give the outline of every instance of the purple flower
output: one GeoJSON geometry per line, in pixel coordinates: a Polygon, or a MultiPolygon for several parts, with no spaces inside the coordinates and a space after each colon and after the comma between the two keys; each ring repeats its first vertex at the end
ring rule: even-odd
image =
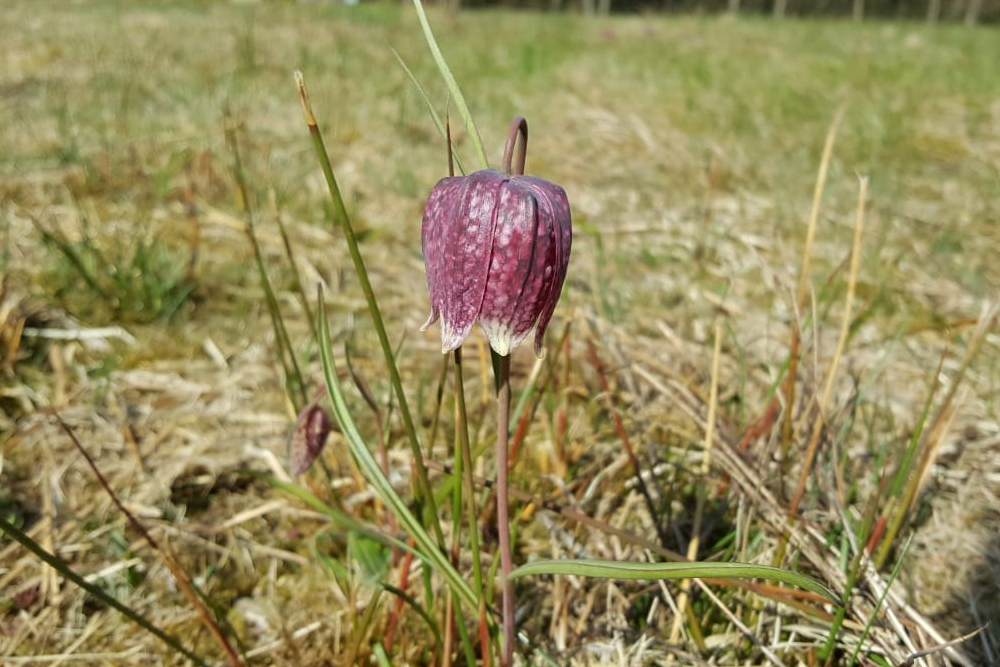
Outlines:
{"type": "Polygon", "coordinates": [[[508,175],[485,169],[463,177],[445,177],[432,189],[423,214],[422,241],[432,312],[423,330],[440,317],[443,353],[459,348],[478,319],[494,351],[505,356],[535,330],[535,353],[541,356],[544,333],[561,293],[569,259],[572,235],[570,206],[562,187],[534,177],[508,175]]]}

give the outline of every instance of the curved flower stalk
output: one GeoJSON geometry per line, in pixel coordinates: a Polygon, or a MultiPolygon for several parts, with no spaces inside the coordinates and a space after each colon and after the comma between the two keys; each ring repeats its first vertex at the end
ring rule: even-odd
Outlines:
{"type": "MultiPolygon", "coordinates": [[[[432,311],[424,330],[440,317],[443,354],[459,348],[478,319],[494,351],[506,356],[534,331],[534,352],[541,357],[544,334],[559,298],[566,273],[572,242],[571,213],[564,189],[540,178],[510,174],[510,149],[505,156],[506,173],[485,169],[463,177],[448,177],[441,180],[430,193],[423,216],[422,241],[432,311]]],[[[523,174],[524,150],[520,151],[518,167],[523,174]]]]}
{"type": "Polygon", "coordinates": [[[458,350],[478,320],[494,350],[497,374],[498,428],[496,446],[497,484],[497,523],[502,582],[504,640],[501,667],[511,667],[515,635],[510,532],[508,512],[508,431],[510,406],[509,353],[534,331],[535,354],[541,356],[545,331],[560,296],[568,264],[572,239],[571,213],[564,189],[550,182],[523,175],[528,137],[526,121],[518,116],[511,125],[503,157],[504,173],[485,169],[463,177],[445,177],[431,190],[422,221],[422,241],[432,313],[423,328],[441,319],[442,353],[458,350]],[[512,170],[513,155],[518,136],[522,136],[516,164],[512,170]]]}

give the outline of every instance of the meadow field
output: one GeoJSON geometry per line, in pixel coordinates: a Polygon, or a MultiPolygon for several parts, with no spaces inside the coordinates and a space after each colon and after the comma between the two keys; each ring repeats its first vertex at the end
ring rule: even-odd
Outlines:
{"type": "MultiPolygon", "coordinates": [[[[574,557],[653,562],[681,558],[780,565],[818,579],[847,605],[771,583],[621,581],[544,575],[516,580],[522,665],[1000,665],[1000,30],[921,23],[647,15],[595,19],[569,14],[429,9],[429,18],[494,161],[516,114],[531,124],[527,171],[564,186],[573,210],[574,240],[568,275],[540,362],[526,344],[514,352],[512,383],[525,428],[512,471],[515,563],[574,557]]],[[[298,407],[247,231],[249,219],[310,398],[324,383],[304,298],[320,285],[348,404],[373,452],[385,443],[388,479],[409,503],[413,461],[371,321],[304,120],[292,72],[302,71],[396,354],[449,540],[456,414],[436,327],[420,332],[429,309],[420,242],[421,213],[429,191],[447,172],[445,144],[395,50],[441,116],[450,107],[456,153],[468,172],[479,167],[469,138],[428,50],[411,4],[6,1],[0,17],[0,519],[212,664],[223,664],[223,651],[164,563],[103,489],[68,433],[74,433],[122,502],[197,586],[216,623],[247,665],[467,664],[444,616],[447,584],[378,536],[409,539],[353,460],[337,428],[310,472],[292,476],[288,449],[298,407]]],[[[0,536],[0,664],[189,664],[186,658],[42,562],[4,531],[0,536]]],[[[466,395],[481,505],[493,475],[493,383],[484,340],[477,330],[465,346],[466,395]]],[[[497,547],[483,507],[482,556],[488,566],[497,547]]],[[[455,567],[470,578],[470,550],[463,535],[455,567]]]]}

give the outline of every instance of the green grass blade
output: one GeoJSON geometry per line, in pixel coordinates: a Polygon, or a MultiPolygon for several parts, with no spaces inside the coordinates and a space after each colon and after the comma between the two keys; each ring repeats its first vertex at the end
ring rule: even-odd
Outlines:
{"type": "Polygon", "coordinates": [[[464,97],[436,41],[425,13],[421,0],[412,0],[427,43],[433,57],[454,101],[459,114],[465,123],[466,129],[472,141],[483,169],[490,167],[483,145],[481,137],[469,110],[464,97]]]}
{"type": "MultiPolygon", "coordinates": [[[[33,217],[29,219],[45,241],[55,246],[65,257],[72,267],[76,270],[87,285],[102,298],[109,301],[113,298],[104,287],[99,284],[96,278],[88,269],[84,261],[69,242],[60,235],[47,229],[33,217]]],[[[84,247],[93,248],[94,246],[89,243],[84,247]]]]}
{"type": "Polygon", "coordinates": [[[617,561],[577,560],[540,560],[529,563],[518,568],[511,573],[511,578],[541,575],[572,575],[593,578],[618,579],[641,579],[648,580],[698,578],[736,578],[745,579],[758,578],[786,583],[823,596],[838,604],[839,600],[834,593],[815,580],[800,574],[779,568],[755,564],[698,562],[688,563],[634,563],[617,561]]]}
{"type": "Polygon", "coordinates": [[[524,411],[530,400],[533,396],[544,364],[546,359],[536,359],[527,381],[519,394],[518,399],[511,415],[509,426],[512,432],[516,430],[524,411]]]}
{"type": "Polygon", "coordinates": [[[249,196],[249,189],[242,162],[236,130],[227,110],[224,112],[225,136],[233,157],[233,174],[238,188],[245,217],[245,232],[252,249],[260,283],[265,295],[265,301],[273,326],[278,354],[285,372],[286,390],[296,412],[308,403],[308,394],[295,351],[287,331],[276,295],[271,284],[265,265],[262,250],[256,235],[254,213],[249,196]],[[287,364],[285,358],[286,352],[288,359],[287,364]]]}
{"type": "Polygon", "coordinates": [[[435,649],[439,654],[442,646],[442,638],[435,619],[419,604],[417,600],[403,590],[389,584],[383,583],[382,586],[384,590],[400,598],[414,610],[424,621],[431,632],[434,639],[435,649]]]}
{"type": "MultiPolygon", "coordinates": [[[[396,395],[401,417],[414,460],[421,498],[427,504],[425,517],[434,531],[437,542],[443,550],[445,543],[438,516],[436,503],[428,477],[419,441],[399,372],[394,352],[388,338],[381,312],[360,251],[359,245],[328,155],[322,135],[313,113],[302,73],[297,71],[295,76],[300,98],[316,156],[323,172],[339,226],[344,236],[358,280],[368,306],[370,316],[383,353],[390,383],[396,395]]],[[[327,338],[321,337],[319,341],[322,347],[327,338]]]]}
{"type": "Polygon", "coordinates": [[[461,606],[457,601],[454,604],[455,622],[458,632],[462,649],[467,665],[476,665],[475,653],[461,606]]]}
{"type": "Polygon", "coordinates": [[[384,648],[380,642],[374,645],[373,652],[379,667],[393,667],[392,663],[386,654],[384,648]]]}
{"type": "Polygon", "coordinates": [[[856,663],[861,647],[867,638],[871,628],[884,604],[892,585],[896,578],[907,553],[913,538],[913,533],[907,539],[903,546],[899,557],[893,569],[882,593],[872,613],[867,622],[850,658],[849,667],[853,667],[856,663]]]}
{"type": "Polygon", "coordinates": [[[332,355],[326,314],[323,300],[319,298],[319,344],[326,383],[334,414],[349,445],[351,451],[362,473],[386,505],[395,515],[400,524],[414,539],[423,560],[440,573],[463,601],[473,608],[477,606],[478,600],[471,587],[454,568],[395,490],[378,465],[357,429],[343,395],[336,367],[332,355]]]}
{"type": "Polygon", "coordinates": [[[943,366],[944,359],[943,355],[934,374],[930,379],[930,389],[927,396],[908,444],[906,451],[897,471],[888,495],[897,498],[902,496],[906,480],[909,475],[929,415],[940,384],[938,380],[943,366]]]}
{"type": "Polygon", "coordinates": [[[347,531],[352,531],[370,538],[386,546],[412,553],[415,557],[425,560],[423,554],[403,541],[386,534],[371,525],[358,521],[346,514],[326,505],[309,490],[296,484],[283,482],[269,475],[258,473],[259,477],[265,480],[274,488],[287,493],[297,498],[314,510],[328,517],[340,528],[347,531]]]}
{"type": "Polygon", "coordinates": [[[466,515],[469,531],[470,550],[472,555],[473,577],[476,594],[482,599],[484,589],[482,571],[478,516],[479,510],[476,503],[473,473],[473,463],[469,430],[468,412],[465,400],[464,375],[462,364],[462,348],[460,347],[453,353],[455,376],[455,392],[458,416],[458,443],[461,450],[460,460],[463,464],[462,484],[464,484],[466,515]]]}
{"type": "Polygon", "coordinates": [[[46,551],[26,534],[0,516],[0,530],[19,543],[74,584],[104,604],[115,609],[135,623],[155,636],[172,649],[194,663],[203,667],[209,667],[206,662],[180,644],[178,640],[167,634],[144,617],[105,592],[100,586],[88,582],[74,571],[67,563],[57,556],[46,551]]]}
{"type": "MultiPolygon", "coordinates": [[[[447,139],[447,134],[445,126],[429,97],[421,85],[400,55],[394,48],[390,47],[391,51],[410,80],[421,96],[426,105],[432,120],[442,137],[447,139]]],[[[453,146],[452,155],[459,170],[463,175],[466,173],[464,167],[453,146]]]]}

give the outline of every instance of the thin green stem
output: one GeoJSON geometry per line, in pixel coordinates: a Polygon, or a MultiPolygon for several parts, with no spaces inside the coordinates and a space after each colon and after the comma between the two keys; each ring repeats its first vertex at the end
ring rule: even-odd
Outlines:
{"type": "Polygon", "coordinates": [[[512,569],[512,562],[508,508],[508,448],[510,401],[510,355],[500,356],[498,379],[499,388],[497,398],[498,410],[496,450],[497,468],[497,523],[501,564],[503,629],[504,639],[501,666],[508,667],[512,666],[515,634],[513,586],[510,576],[512,569]]]}
{"type": "Polygon", "coordinates": [[[901,566],[911,543],[913,536],[912,533],[907,539],[903,546],[899,557],[885,585],[885,589],[880,596],[871,615],[868,620],[850,658],[849,667],[853,667],[856,663],[861,647],[867,638],[871,628],[879,613],[899,572],[901,566]]]}
{"type": "MultiPolygon", "coordinates": [[[[878,493],[873,493],[864,512],[857,540],[858,548],[848,568],[842,604],[837,610],[826,642],[818,654],[820,661],[825,664],[830,663],[839,633],[846,616],[852,593],[860,572],[866,551],[866,544],[877,510],[882,488],[880,488],[878,493]]],[[[849,526],[844,527],[849,530],[849,526]]]]}
{"type": "MultiPolygon", "coordinates": [[[[473,464],[464,391],[464,380],[462,362],[462,349],[460,345],[453,353],[455,372],[455,390],[458,422],[456,426],[461,453],[462,469],[464,473],[461,480],[464,487],[465,504],[469,531],[470,548],[472,557],[474,584],[474,590],[479,600],[484,600],[483,591],[483,582],[478,521],[478,510],[474,489],[473,464]]],[[[481,605],[479,611],[479,623],[484,626],[487,622],[485,606],[481,605]]],[[[481,649],[483,656],[489,655],[490,645],[482,645],[481,649]]]]}
{"type": "Polygon", "coordinates": [[[276,220],[289,263],[293,273],[298,293],[311,331],[316,331],[316,324],[305,288],[299,272],[292,245],[289,238],[280,212],[275,204],[274,209],[276,220]]]}
{"type": "Polygon", "coordinates": [[[461,452],[464,473],[463,478],[466,511],[469,524],[474,580],[474,589],[478,598],[483,599],[483,583],[478,524],[478,509],[475,498],[473,468],[467,413],[464,391],[464,380],[462,364],[462,348],[460,347],[454,351],[456,394],[458,402],[458,411],[461,428],[459,429],[461,452]]]}
{"type": "Polygon", "coordinates": [[[0,529],[25,548],[77,586],[104,604],[114,608],[135,623],[155,636],[172,649],[201,667],[208,667],[208,663],[180,644],[178,640],[167,634],[144,617],[108,594],[96,584],[90,583],[73,571],[69,564],[57,556],[46,551],[26,534],[0,516],[0,529]]]}
{"type": "Polygon", "coordinates": [[[449,361],[446,355],[442,355],[442,362],[437,385],[436,392],[435,408],[432,418],[430,433],[426,442],[426,451],[429,459],[435,445],[440,423],[440,415],[443,402],[444,389],[449,366],[449,361]]]}
{"type": "Polygon", "coordinates": [[[246,233],[254,254],[255,262],[274,330],[279,353],[286,375],[286,381],[289,385],[290,393],[298,395],[299,400],[293,395],[289,396],[297,411],[309,402],[304,380],[289,336],[282,317],[276,296],[271,285],[263,260],[263,255],[255,231],[254,216],[249,197],[249,191],[246,181],[235,130],[227,113],[226,118],[225,135],[234,159],[234,174],[239,191],[243,210],[246,217],[246,233]],[[291,370],[285,363],[285,351],[291,364],[291,370]]]}
{"type": "MultiPolygon", "coordinates": [[[[441,135],[450,141],[450,135],[446,132],[446,128],[427,94],[405,62],[399,54],[394,48],[390,47],[390,50],[396,58],[400,65],[415,87],[426,105],[433,122],[441,135]]],[[[465,174],[465,169],[458,155],[454,155],[454,161],[460,173],[465,174]]],[[[452,144],[452,153],[454,153],[454,148],[452,144]]]]}
{"type": "Polygon", "coordinates": [[[439,547],[444,548],[445,542],[439,521],[436,503],[427,473],[415,426],[412,419],[395,358],[375,295],[369,279],[353,228],[337,183],[321,133],[312,111],[302,73],[297,71],[295,76],[313,146],[326,180],[339,226],[344,235],[362,291],[368,305],[370,315],[384,355],[390,381],[398,400],[404,428],[407,434],[415,465],[421,499],[425,503],[430,516],[429,520],[439,547]]]}
{"type": "Polygon", "coordinates": [[[429,48],[441,74],[455,102],[456,107],[466,126],[467,132],[472,142],[483,168],[488,168],[488,161],[478,129],[473,120],[463,95],[435,39],[423,7],[421,0],[412,0],[429,48]]]}
{"type": "Polygon", "coordinates": [[[454,604],[455,622],[457,627],[464,656],[468,665],[475,665],[475,656],[473,647],[466,624],[460,598],[456,592],[452,591],[451,593],[454,604]]]}

